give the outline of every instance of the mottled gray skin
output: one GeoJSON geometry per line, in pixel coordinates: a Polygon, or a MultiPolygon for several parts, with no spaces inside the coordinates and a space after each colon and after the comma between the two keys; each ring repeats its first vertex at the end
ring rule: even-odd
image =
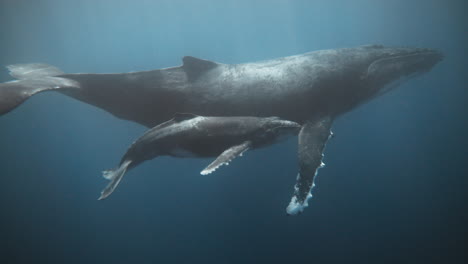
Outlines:
{"type": "Polygon", "coordinates": [[[402,78],[407,78],[429,70],[443,58],[442,54],[434,50],[422,48],[386,47],[378,45],[350,48],[317,51],[294,56],[258,62],[233,65],[217,63],[184,56],[184,64],[179,67],[140,72],[117,74],[62,74],[57,68],[47,65],[14,65],[10,67],[11,74],[20,81],[0,84],[0,115],[10,111],[34,94],[49,90],[56,90],[82,101],[99,107],[123,119],[131,120],[146,126],[152,127],[172,118],[175,113],[189,113],[205,116],[255,116],[260,117],[275,116],[302,124],[298,142],[299,172],[292,200],[286,211],[290,214],[300,213],[306,206],[317,170],[323,166],[322,158],[325,145],[331,134],[330,130],[335,117],[351,110],[357,106],[389,90],[389,84],[402,78]]]}
{"type": "Polygon", "coordinates": [[[210,116],[275,116],[302,123],[307,120],[318,119],[324,116],[335,116],[344,113],[378,95],[383,87],[390,82],[413,73],[428,70],[441,59],[441,54],[433,50],[413,48],[388,48],[376,45],[344,49],[316,51],[304,54],[259,62],[233,65],[198,61],[190,57],[184,57],[184,66],[150,71],[119,74],[68,74],[59,76],[78,81],[82,89],[66,91],[68,95],[101,108],[121,118],[134,121],[146,126],[151,127],[171,118],[177,111],[210,116]]]}

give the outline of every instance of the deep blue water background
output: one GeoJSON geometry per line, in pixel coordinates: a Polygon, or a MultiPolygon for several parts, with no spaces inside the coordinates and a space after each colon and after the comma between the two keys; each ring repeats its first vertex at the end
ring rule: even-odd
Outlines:
{"type": "MultiPolygon", "coordinates": [[[[287,217],[284,212],[293,190],[296,174],[296,139],[263,150],[253,151],[212,175],[201,177],[198,172],[211,160],[161,158],[144,164],[129,173],[118,190],[106,201],[95,200],[106,183],[99,172],[116,165],[128,145],[146,129],[142,126],[115,118],[108,113],[57,93],[39,94],[8,115],[0,117],[0,263],[290,263],[299,261],[303,263],[467,263],[468,227],[468,147],[467,64],[468,30],[466,1],[418,0],[375,1],[371,0],[340,1],[204,0],[199,1],[157,0],[153,1],[93,0],[3,0],[0,4],[0,64],[43,62],[58,66],[66,72],[122,72],[152,69],[180,65],[182,56],[189,55],[226,63],[239,63],[291,55],[319,49],[348,47],[371,43],[439,48],[447,57],[429,73],[402,85],[398,89],[339,118],[334,125],[335,136],[327,146],[325,160],[327,166],[320,171],[309,207],[301,216],[287,217]]],[[[6,71],[1,71],[0,81],[11,80],[6,71]]]]}

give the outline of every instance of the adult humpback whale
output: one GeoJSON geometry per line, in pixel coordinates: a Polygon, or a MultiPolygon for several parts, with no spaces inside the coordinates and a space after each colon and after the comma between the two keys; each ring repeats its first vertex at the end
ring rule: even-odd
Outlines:
{"type": "Polygon", "coordinates": [[[299,171],[292,199],[287,209],[288,214],[300,213],[307,204],[316,171],[322,166],[322,155],[334,118],[375,97],[389,90],[390,84],[397,80],[410,77],[429,70],[443,58],[442,53],[431,49],[402,47],[385,47],[378,44],[360,47],[317,51],[299,55],[258,62],[233,65],[223,64],[191,57],[184,57],[182,66],[157,70],[116,74],[66,74],[52,66],[41,64],[27,64],[13,65],[8,67],[12,76],[19,80],[0,84],[0,115],[8,112],[36,93],[49,90],[57,90],[67,95],[105,110],[120,118],[129,120],[151,127],[170,119],[179,112],[210,116],[256,116],[260,117],[275,116],[302,124],[298,141],[299,171]]]}

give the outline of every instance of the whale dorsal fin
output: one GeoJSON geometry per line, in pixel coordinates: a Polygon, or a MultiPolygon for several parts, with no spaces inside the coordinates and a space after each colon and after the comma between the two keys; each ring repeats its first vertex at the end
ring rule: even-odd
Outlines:
{"type": "Polygon", "coordinates": [[[182,121],[191,119],[197,117],[197,115],[189,113],[176,113],[174,116],[173,120],[177,122],[181,122],[182,121]]]}
{"type": "Polygon", "coordinates": [[[148,133],[151,133],[151,131],[155,131],[172,125],[176,123],[191,119],[196,117],[198,116],[193,114],[187,113],[176,113],[173,117],[173,118],[158,125],[145,132],[145,133],[143,136],[148,133]]]}
{"type": "Polygon", "coordinates": [[[196,80],[199,76],[205,72],[210,70],[218,66],[219,64],[215,62],[201,59],[190,56],[186,56],[184,57],[183,58],[183,65],[182,67],[186,73],[188,77],[189,81],[191,81],[196,80]]]}
{"type": "Polygon", "coordinates": [[[237,157],[238,156],[242,156],[243,152],[247,151],[250,147],[251,147],[252,143],[251,141],[246,141],[239,145],[233,146],[226,150],[221,154],[217,157],[217,159],[210,164],[203,170],[201,172],[202,175],[206,175],[211,173],[213,172],[221,166],[224,165],[228,165],[230,161],[237,157]]]}

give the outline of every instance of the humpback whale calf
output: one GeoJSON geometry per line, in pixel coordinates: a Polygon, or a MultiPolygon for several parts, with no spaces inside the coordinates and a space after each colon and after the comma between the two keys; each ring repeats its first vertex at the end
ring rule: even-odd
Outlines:
{"type": "Polygon", "coordinates": [[[145,161],[160,156],[167,155],[177,157],[218,157],[201,172],[202,175],[210,174],[222,165],[227,164],[233,159],[249,149],[255,149],[275,143],[287,136],[297,134],[301,127],[298,123],[280,119],[276,117],[263,118],[257,117],[213,117],[197,116],[189,114],[177,114],[174,118],[147,131],[133,143],[122,158],[118,167],[114,170],[104,171],[103,176],[111,181],[101,194],[100,200],[109,196],[116,188],[126,171],[145,161]]]}
{"type": "Polygon", "coordinates": [[[224,64],[188,56],[183,58],[183,66],[146,71],[115,74],[66,74],[57,68],[44,64],[22,64],[8,66],[10,73],[16,80],[0,84],[0,115],[9,112],[34,94],[45,91],[54,90],[105,110],[120,118],[133,121],[148,127],[153,127],[171,118],[177,113],[191,113],[203,116],[251,116],[262,117],[275,116],[301,124],[298,140],[298,156],[299,170],[292,198],[287,208],[287,214],[295,214],[301,212],[306,207],[317,171],[322,165],[323,150],[330,135],[333,120],[338,116],[395,87],[395,81],[406,79],[428,71],[443,58],[442,53],[434,49],[405,47],[388,47],[380,45],[369,45],[358,47],[316,51],[304,54],[257,62],[240,64],[224,64]]]}

